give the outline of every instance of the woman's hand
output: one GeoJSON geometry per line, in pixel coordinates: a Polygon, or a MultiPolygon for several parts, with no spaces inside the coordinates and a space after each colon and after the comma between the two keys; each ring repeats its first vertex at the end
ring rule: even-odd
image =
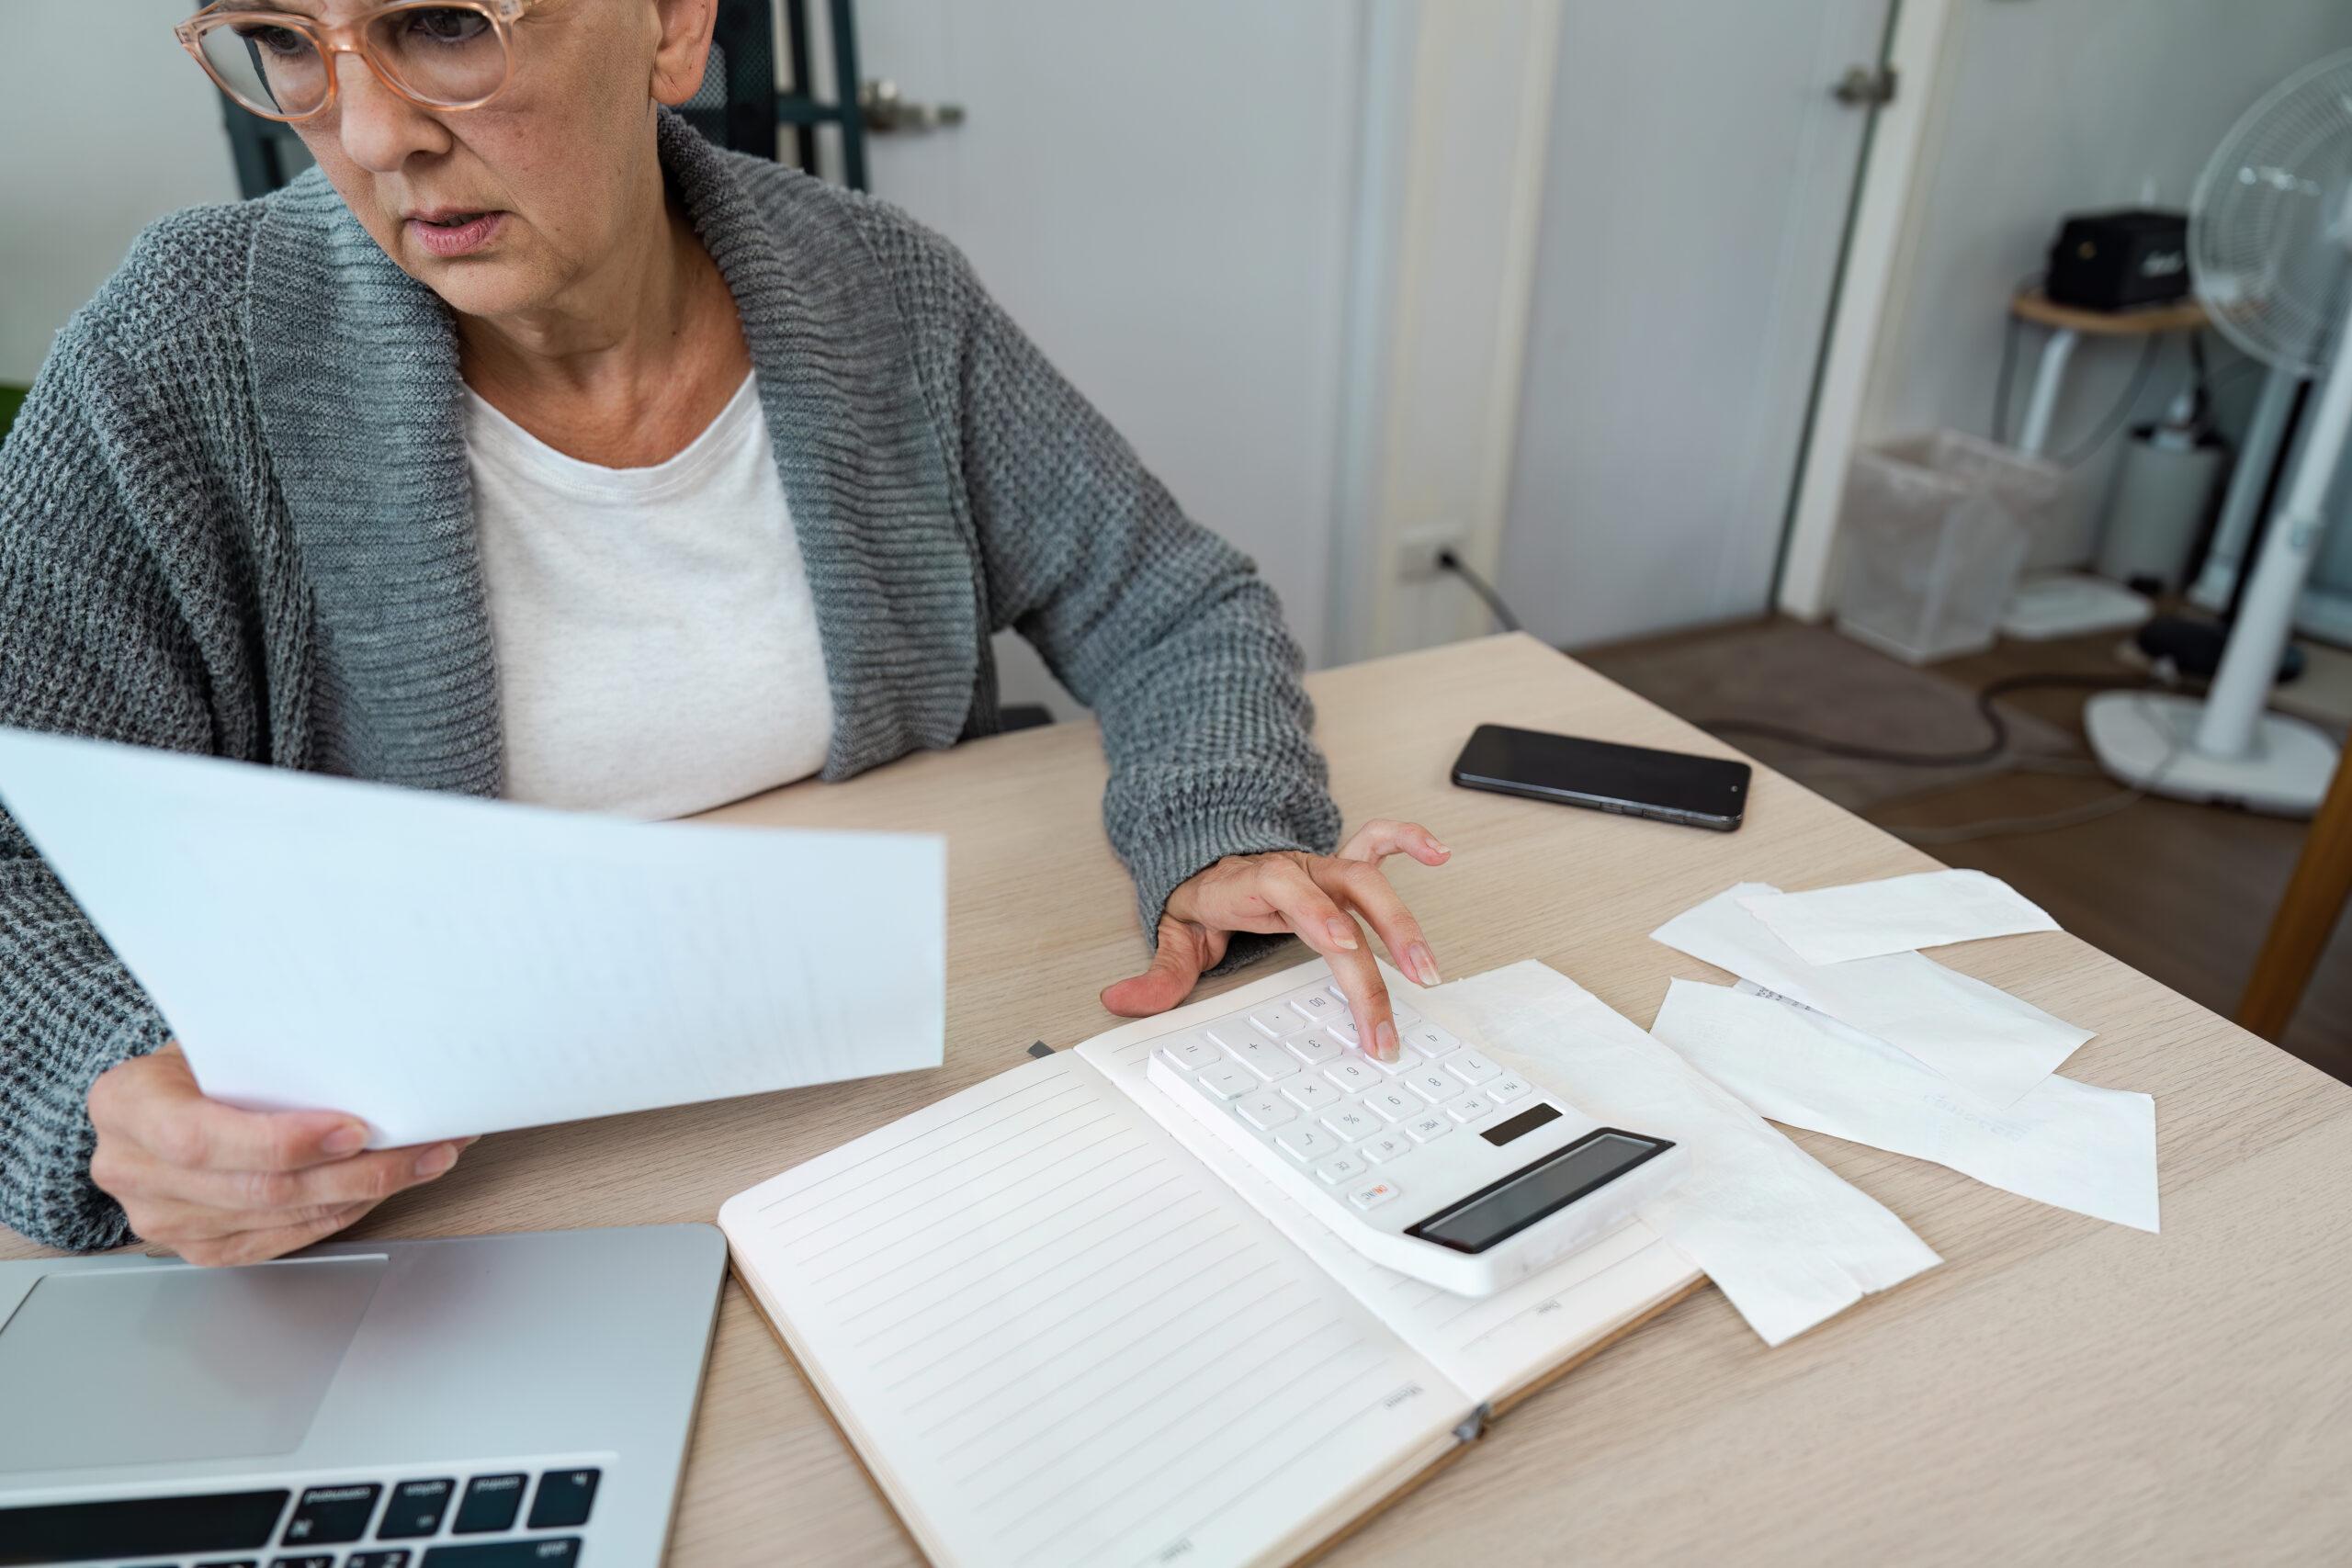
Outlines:
{"type": "Polygon", "coordinates": [[[1443,864],[1451,852],[1419,824],[1376,819],[1363,825],[1332,857],[1289,851],[1225,858],[1193,876],[1171,892],[1159,925],[1157,955],[1146,972],[1105,988],[1100,998],[1108,1010],[1123,1016],[1143,1016],[1166,1010],[1184,999],[1203,975],[1224,957],[1231,932],[1293,933],[1326,959],[1347,998],[1365,1051],[1384,1060],[1396,1061],[1399,1047],[1386,992],[1373,957],[1363,943],[1361,920],[1376,932],[1399,968],[1423,987],[1439,983],[1438,969],[1421,929],[1377,866],[1388,855],[1401,852],[1430,866],[1443,864]]]}
{"type": "Polygon", "coordinates": [[[93,1182],[121,1202],[134,1234],[199,1265],[243,1264],[277,1257],[342,1230],[391,1194],[446,1174],[469,1140],[361,1154],[367,1127],[355,1118],[333,1111],[247,1112],[204,1097],[176,1042],[109,1069],[94,1082],[85,1100],[98,1137],[89,1170],[93,1182]]]}

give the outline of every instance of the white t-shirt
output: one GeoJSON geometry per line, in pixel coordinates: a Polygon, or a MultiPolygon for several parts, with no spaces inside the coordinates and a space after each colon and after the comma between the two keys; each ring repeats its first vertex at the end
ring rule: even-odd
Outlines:
{"type": "Polygon", "coordinates": [[[612,469],[574,459],[548,447],[469,389],[467,426],[478,544],[495,653],[503,729],[505,797],[520,801],[661,819],[689,814],[814,773],[824,764],[834,722],[813,603],[752,377],[724,410],[685,451],[651,468],[612,469]]]}

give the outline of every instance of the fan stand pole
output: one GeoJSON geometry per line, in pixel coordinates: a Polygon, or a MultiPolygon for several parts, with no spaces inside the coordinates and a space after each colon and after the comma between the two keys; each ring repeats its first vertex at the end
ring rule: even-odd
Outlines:
{"type": "Polygon", "coordinates": [[[2326,494],[2352,428],[2352,322],[2342,333],[2283,504],[2268,531],[2195,736],[2194,749],[2211,758],[2238,758],[2247,755],[2290,631],[2293,614],[2313,562],[2324,526],[2326,494]]]}
{"type": "Polygon", "coordinates": [[[2225,803],[2280,815],[2307,817],[2314,811],[2337,764],[2337,748],[2318,728],[2266,708],[2301,590],[2318,551],[2329,485],[2352,430],[2352,321],[2347,321],[2296,457],[2284,499],[2265,534],[2214,682],[2203,703],[2174,694],[2115,692],[2091,698],[2085,710],[2086,731],[2101,766],[2123,782],[2150,792],[2201,802],[2225,803]]]}

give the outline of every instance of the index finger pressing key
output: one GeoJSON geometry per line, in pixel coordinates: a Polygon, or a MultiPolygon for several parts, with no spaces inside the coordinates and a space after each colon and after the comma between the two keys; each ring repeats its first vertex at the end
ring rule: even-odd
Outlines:
{"type": "Polygon", "coordinates": [[[1384,981],[1369,951],[1358,950],[1325,955],[1336,983],[1345,996],[1360,1048],[1379,1061],[1393,1063],[1399,1059],[1399,1040],[1384,981]]]}

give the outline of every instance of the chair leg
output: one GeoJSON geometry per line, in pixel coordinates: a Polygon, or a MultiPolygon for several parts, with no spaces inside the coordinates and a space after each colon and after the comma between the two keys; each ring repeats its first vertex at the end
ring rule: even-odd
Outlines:
{"type": "Polygon", "coordinates": [[[2328,793],[2308,829],[2302,851],[2255,965],[2238,1009],[2238,1022],[2251,1032],[2273,1042],[2285,1032],[2352,894],[2352,763],[2339,761],[2328,793]]]}

